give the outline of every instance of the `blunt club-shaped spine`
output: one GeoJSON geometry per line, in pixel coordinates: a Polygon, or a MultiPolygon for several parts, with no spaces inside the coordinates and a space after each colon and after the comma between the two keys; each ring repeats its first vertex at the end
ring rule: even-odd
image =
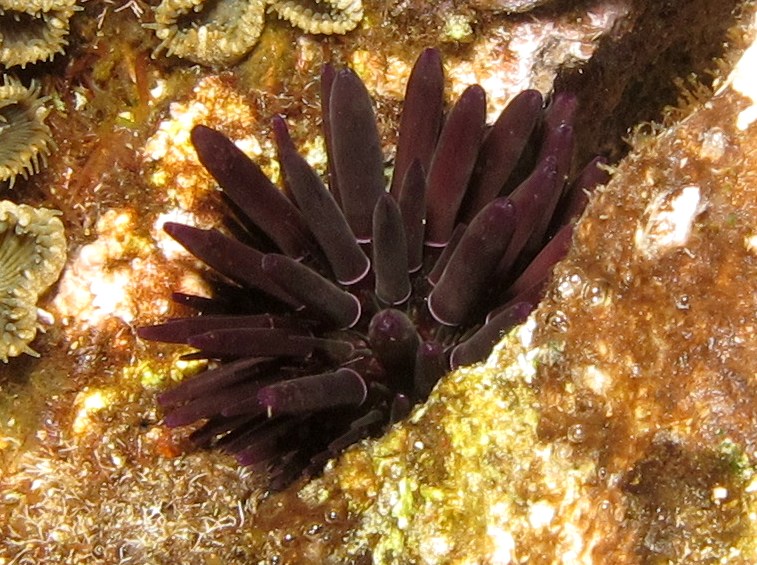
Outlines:
{"type": "Polygon", "coordinates": [[[208,359],[208,369],[160,395],[167,426],[202,423],[190,436],[199,446],[218,447],[236,455],[239,462],[269,473],[272,488],[281,488],[298,476],[315,474],[327,460],[363,437],[379,434],[426,398],[447,369],[484,360],[502,334],[524,320],[535,305],[556,261],[566,253],[572,233],[571,225],[594,185],[607,181],[597,158],[571,181],[576,100],[567,93],[554,94],[545,106],[541,93],[531,90],[518,94],[490,127],[485,124],[486,96],[480,85],[468,86],[458,101],[445,110],[443,69],[439,52],[428,48],[418,58],[408,82],[390,186],[385,186],[384,156],[369,92],[354,71],[325,65],[321,79],[323,130],[328,157],[328,183],[324,182],[297,151],[283,117],[272,118],[285,191],[275,186],[243,152],[221,133],[203,126],[194,127],[191,138],[200,160],[217,181],[230,206],[222,231],[167,223],[165,231],[208,266],[214,294],[209,298],[176,293],[175,300],[198,310],[198,315],[140,329],[142,338],[190,345],[197,349],[190,357],[208,359]]]}

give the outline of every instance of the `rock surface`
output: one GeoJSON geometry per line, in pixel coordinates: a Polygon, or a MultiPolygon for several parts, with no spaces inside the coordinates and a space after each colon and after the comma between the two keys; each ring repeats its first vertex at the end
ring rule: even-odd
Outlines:
{"type": "Polygon", "coordinates": [[[711,98],[696,100],[691,116],[673,127],[634,134],[633,150],[614,171],[612,181],[594,197],[578,227],[572,252],[558,267],[550,291],[529,325],[507,338],[486,365],[458,371],[442,382],[423,408],[381,440],[351,451],[318,481],[264,503],[259,524],[268,530],[267,551],[287,559],[314,553],[342,563],[357,555],[372,563],[442,562],[615,563],[652,562],[693,563],[752,563],[756,560],[757,446],[757,195],[753,172],[757,169],[757,84],[752,77],[757,47],[752,45],[731,76],[711,98]],[[349,529],[324,523],[314,536],[306,529],[339,508],[335,501],[348,504],[349,529]],[[344,535],[347,543],[332,544],[344,535]]]}

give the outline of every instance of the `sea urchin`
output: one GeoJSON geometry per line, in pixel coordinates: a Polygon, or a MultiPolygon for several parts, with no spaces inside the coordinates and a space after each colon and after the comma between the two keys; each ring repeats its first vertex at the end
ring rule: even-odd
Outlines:
{"type": "Polygon", "coordinates": [[[229,210],[225,231],[168,223],[164,230],[215,271],[213,298],[175,294],[174,299],[201,311],[201,315],[140,329],[143,338],[194,346],[193,358],[209,358],[209,369],[159,396],[170,427],[205,421],[191,436],[200,445],[214,445],[235,454],[240,463],[269,469],[273,488],[284,486],[299,474],[317,472],[327,460],[347,446],[405,417],[414,403],[424,400],[448,368],[482,360],[505,331],[524,319],[532,309],[555,261],[565,253],[571,232],[570,220],[585,201],[585,190],[604,177],[595,159],[570,187],[566,181],[572,161],[574,97],[557,94],[545,110],[540,93],[526,90],[515,98],[491,127],[485,125],[485,93],[479,85],[469,86],[445,116],[442,66],[439,52],[428,49],[417,60],[407,86],[391,187],[385,188],[383,155],[371,101],[363,83],[353,71],[325,66],[321,77],[323,125],[328,155],[329,189],[296,150],[281,116],[272,121],[285,185],[281,191],[227,137],[205,126],[196,126],[191,136],[199,158],[220,185],[229,210]]]}

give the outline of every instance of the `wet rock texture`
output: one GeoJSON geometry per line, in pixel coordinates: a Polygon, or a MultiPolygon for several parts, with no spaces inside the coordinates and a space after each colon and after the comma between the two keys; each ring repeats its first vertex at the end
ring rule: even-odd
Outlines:
{"type": "MultiPolygon", "coordinates": [[[[637,149],[622,163],[607,189],[594,201],[577,233],[573,255],[559,268],[553,293],[541,308],[542,323],[537,339],[555,349],[555,358],[539,371],[540,398],[544,409],[539,428],[541,439],[554,440],[581,429],[580,450],[602,469],[601,488],[618,492],[623,500],[617,528],[626,527],[627,548],[619,551],[644,559],[698,562],[728,556],[734,544],[752,545],[747,534],[754,526],[746,510],[752,506],[751,466],[755,460],[757,405],[757,248],[757,193],[754,182],[757,153],[757,124],[746,122],[755,102],[728,85],[681,124],[649,140],[637,134],[637,149]]],[[[752,54],[741,62],[744,69],[754,63],[752,54]]]]}
{"type": "Polygon", "coordinates": [[[266,502],[260,514],[268,533],[265,550],[286,559],[312,552],[339,562],[358,558],[378,563],[439,562],[620,563],[753,563],[757,557],[756,532],[757,348],[757,128],[754,85],[744,84],[743,72],[754,64],[754,46],[734,76],[712,99],[699,101],[689,118],[667,130],[636,130],[633,152],[615,169],[612,181],[593,200],[578,228],[573,251],[557,269],[550,293],[537,312],[532,343],[525,331],[510,337],[486,366],[458,371],[441,384],[420,412],[380,441],[352,451],[318,482],[266,502]],[[347,501],[350,525],[341,530],[321,519],[334,511],[336,501],[347,501]],[[293,507],[299,517],[279,525],[293,507]]]}

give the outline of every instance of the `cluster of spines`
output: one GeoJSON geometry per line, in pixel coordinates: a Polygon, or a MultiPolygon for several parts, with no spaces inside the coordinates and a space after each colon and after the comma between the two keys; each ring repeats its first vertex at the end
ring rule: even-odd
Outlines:
{"type": "Polygon", "coordinates": [[[200,125],[192,131],[192,140],[202,163],[217,180],[230,207],[226,233],[167,223],[165,230],[221,276],[212,299],[177,294],[176,299],[203,312],[202,316],[179,319],[141,330],[142,337],[191,345],[199,350],[195,355],[212,359],[214,367],[160,396],[171,427],[207,420],[193,436],[200,444],[216,444],[235,454],[241,463],[263,465],[274,471],[274,487],[285,484],[305,468],[310,473],[350,443],[406,416],[413,403],[423,400],[446,369],[483,360],[502,333],[524,319],[537,301],[553,265],[565,252],[572,236],[570,221],[585,203],[587,189],[605,179],[595,159],[571,186],[566,182],[572,165],[574,97],[557,94],[545,110],[540,93],[526,90],[515,98],[490,128],[485,123],[485,94],[479,85],[468,87],[445,116],[442,63],[437,50],[426,50],[419,58],[408,81],[391,186],[384,186],[384,160],[370,97],[356,73],[325,66],[322,76],[323,121],[328,157],[328,187],[297,152],[281,117],[272,122],[285,184],[281,191],[226,136],[200,125]]]}

